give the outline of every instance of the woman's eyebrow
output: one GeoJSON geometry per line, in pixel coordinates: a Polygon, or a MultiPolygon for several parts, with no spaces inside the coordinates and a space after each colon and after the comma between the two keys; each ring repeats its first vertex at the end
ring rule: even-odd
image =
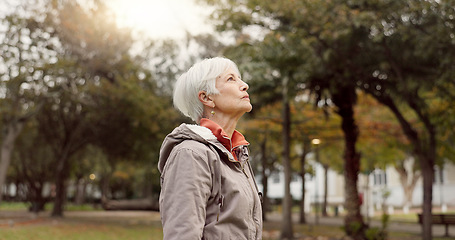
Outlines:
{"type": "MultiPolygon", "coordinates": [[[[228,79],[230,77],[234,77],[234,78],[236,77],[236,73],[227,73],[226,75],[222,76],[220,74],[219,78],[228,79]]],[[[242,79],[240,75],[237,75],[237,78],[242,79]]]]}
{"type": "Polygon", "coordinates": [[[230,73],[226,75],[225,78],[231,77],[230,76],[234,77],[236,76],[232,73],[230,73]]]}

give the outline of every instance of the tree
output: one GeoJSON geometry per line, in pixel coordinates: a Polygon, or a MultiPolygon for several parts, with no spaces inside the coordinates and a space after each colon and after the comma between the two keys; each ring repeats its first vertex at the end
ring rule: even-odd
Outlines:
{"type": "Polygon", "coordinates": [[[44,210],[45,204],[51,200],[50,192],[49,195],[45,195],[44,189],[46,184],[52,182],[53,176],[53,172],[50,170],[53,166],[51,147],[47,145],[43,135],[37,130],[37,121],[33,118],[25,124],[24,131],[19,136],[17,142],[17,147],[13,155],[12,169],[14,169],[17,182],[26,186],[26,191],[24,191],[27,200],[30,204],[29,210],[36,213],[44,210]]]}
{"type": "MultiPolygon", "coordinates": [[[[360,154],[355,144],[359,136],[358,128],[353,113],[353,108],[357,98],[356,88],[369,93],[393,112],[413,148],[413,153],[421,165],[424,182],[424,211],[423,239],[431,239],[431,224],[430,220],[433,170],[436,159],[438,123],[442,123],[441,119],[448,119],[440,115],[442,108],[450,106],[449,102],[453,100],[453,85],[453,67],[454,57],[453,39],[454,33],[453,14],[454,10],[449,1],[420,1],[411,3],[407,1],[313,1],[309,2],[283,1],[251,1],[233,4],[228,1],[208,1],[221,7],[214,15],[219,22],[222,30],[233,29],[240,33],[244,33],[252,26],[263,30],[264,35],[277,35],[282,43],[278,48],[287,44],[295,47],[305,45],[310,47],[311,57],[296,61],[306,62],[308,72],[305,76],[303,82],[318,93],[319,99],[329,99],[338,109],[338,114],[343,118],[342,127],[345,135],[346,199],[348,214],[345,219],[345,228],[348,234],[356,239],[365,239],[364,233],[365,227],[360,216],[356,182],[360,167],[360,154]],[[400,103],[405,103],[404,109],[411,109],[419,121],[416,125],[405,114],[400,103]],[[430,108],[430,103],[436,103],[437,108],[430,108]],[[431,33],[438,33],[437,42],[431,33]],[[299,41],[295,41],[291,36],[298,36],[299,41]]],[[[273,51],[271,48],[263,51],[273,51]]]]}
{"type": "MultiPolygon", "coordinates": [[[[40,130],[46,137],[47,142],[52,146],[56,167],[55,172],[56,196],[52,216],[62,216],[66,188],[65,183],[70,174],[74,154],[82,150],[90,143],[96,144],[112,155],[118,154],[118,158],[136,153],[136,157],[143,159],[151,156],[144,140],[160,138],[164,135],[159,133],[162,126],[173,122],[161,120],[160,116],[172,120],[172,114],[168,111],[159,111],[167,108],[167,102],[157,101],[158,91],[153,83],[150,72],[142,67],[141,58],[135,58],[129,54],[133,43],[128,31],[117,28],[113,20],[109,20],[110,13],[102,3],[95,1],[93,7],[86,8],[75,2],[70,1],[52,2],[45,7],[47,17],[34,22],[34,28],[56,38],[49,42],[49,48],[54,49],[56,54],[54,61],[40,66],[41,78],[47,80],[39,86],[46,91],[48,97],[43,100],[43,107],[37,115],[40,130]],[[155,119],[164,124],[156,124],[155,119]],[[130,138],[138,140],[126,142],[130,138]],[[115,143],[114,140],[123,140],[115,143]],[[121,112],[133,114],[126,115],[121,112]]],[[[154,154],[158,152],[155,145],[154,154]]]]}
{"type": "Polygon", "coordinates": [[[295,83],[296,72],[300,64],[296,59],[299,49],[292,49],[287,46],[279,43],[279,36],[271,35],[264,40],[264,47],[269,44],[275,46],[274,50],[262,55],[263,59],[271,68],[277,71],[277,75],[281,78],[280,83],[277,87],[281,90],[281,94],[280,98],[282,105],[281,121],[282,127],[282,142],[283,146],[282,153],[282,164],[284,168],[284,173],[285,179],[284,186],[283,209],[283,220],[282,225],[281,238],[293,239],[292,218],[292,196],[290,190],[290,186],[292,175],[290,152],[291,142],[290,138],[291,120],[291,116],[290,105],[291,99],[294,94],[291,85],[295,83]]]}
{"type": "Polygon", "coordinates": [[[250,91],[253,95],[257,93],[256,98],[252,98],[252,102],[256,109],[266,104],[281,101],[281,118],[280,122],[282,126],[282,164],[284,168],[285,182],[284,186],[285,192],[283,202],[283,209],[282,238],[293,238],[291,211],[292,205],[292,197],[290,191],[290,186],[292,171],[291,167],[290,150],[291,143],[290,138],[291,115],[290,110],[290,103],[292,98],[296,93],[296,88],[294,88],[299,73],[298,68],[302,64],[296,61],[297,57],[302,53],[303,48],[291,48],[281,42],[280,35],[275,34],[271,34],[266,36],[260,44],[255,45],[248,42],[241,42],[239,48],[228,48],[226,52],[228,56],[235,60],[243,71],[245,80],[252,79],[250,91]],[[247,51],[251,55],[241,55],[242,51],[247,51]],[[257,60],[252,64],[247,63],[252,59],[257,60]],[[257,79],[263,79],[265,80],[256,82],[257,79]]]}
{"type": "MultiPolygon", "coordinates": [[[[246,116],[247,118],[239,122],[238,127],[245,135],[251,144],[250,147],[252,163],[253,167],[261,172],[261,181],[263,188],[262,192],[263,196],[263,201],[262,205],[263,213],[263,220],[267,221],[267,213],[270,209],[270,201],[268,198],[268,180],[270,175],[277,169],[275,169],[281,151],[279,138],[281,130],[280,111],[280,105],[274,104],[263,106],[263,107],[255,111],[254,117],[250,117],[246,116]]],[[[249,95],[252,100],[254,95],[249,95]]]]}
{"type": "MultiPolygon", "coordinates": [[[[323,107],[321,102],[317,102],[310,95],[310,90],[303,90],[298,93],[291,109],[294,119],[292,123],[292,131],[291,138],[294,139],[294,145],[298,145],[302,148],[300,158],[300,166],[296,166],[295,169],[299,169],[302,180],[302,199],[300,203],[300,223],[306,223],[304,210],[305,202],[305,175],[313,171],[306,165],[306,158],[310,152],[315,151],[315,149],[312,145],[311,140],[318,139],[322,142],[318,147],[319,162],[326,169],[331,168],[342,173],[342,160],[339,155],[339,150],[342,146],[338,145],[342,138],[342,134],[339,129],[340,121],[334,112],[334,106],[329,106],[323,107]]],[[[324,184],[324,200],[322,210],[327,209],[327,191],[326,184],[324,184]]],[[[327,175],[325,174],[324,180],[327,175]]]]}
{"type": "MultiPolygon", "coordinates": [[[[359,120],[359,125],[362,130],[360,137],[360,142],[359,147],[363,153],[363,172],[369,174],[375,168],[385,168],[389,165],[393,165],[399,175],[404,194],[403,207],[411,205],[413,192],[416,184],[421,176],[420,169],[416,163],[414,163],[414,158],[411,153],[412,147],[401,129],[401,127],[389,110],[378,102],[371,96],[364,94],[359,94],[360,101],[357,107],[357,115],[359,120]]],[[[410,121],[417,121],[416,118],[410,121]]],[[[410,116],[409,111],[406,115],[410,116]]]]}
{"type": "MultiPolygon", "coordinates": [[[[0,23],[6,28],[0,33],[0,89],[1,93],[0,102],[0,112],[2,124],[2,128],[0,164],[0,186],[4,185],[7,171],[9,166],[14,148],[15,141],[21,132],[25,124],[39,109],[41,105],[40,101],[41,97],[44,93],[39,87],[44,79],[40,67],[52,60],[55,53],[49,46],[49,42],[55,39],[50,35],[42,33],[41,29],[36,28],[36,19],[32,17],[28,18],[20,13],[24,11],[35,11],[21,5],[3,18],[0,23]]],[[[2,199],[2,195],[0,192],[0,203],[2,199]]]]}
{"type": "Polygon", "coordinates": [[[417,183],[421,176],[421,171],[417,169],[416,165],[414,158],[410,157],[412,158],[402,160],[397,162],[395,166],[396,171],[399,173],[401,186],[402,184],[404,194],[403,207],[410,207],[412,204],[412,199],[414,190],[417,183]]]}
{"type": "Polygon", "coordinates": [[[376,58],[379,62],[365,74],[363,88],[380,102],[388,107],[396,117],[413,148],[413,153],[419,163],[422,170],[423,182],[423,239],[431,239],[432,188],[434,173],[433,169],[437,158],[438,129],[437,120],[441,115],[433,110],[446,105],[441,103],[453,98],[453,93],[448,93],[447,89],[453,89],[453,81],[447,76],[453,76],[453,39],[454,26],[446,13],[454,11],[448,1],[421,1],[414,4],[399,1],[392,3],[384,3],[378,6],[384,11],[376,16],[376,23],[372,24],[370,36],[373,45],[371,52],[375,52],[376,58]],[[407,108],[412,110],[418,120],[417,125],[408,118],[399,102],[404,102],[407,108]],[[438,99],[437,108],[432,108],[430,104],[434,98],[438,99]],[[438,33],[438,41],[434,41],[433,35],[429,32],[438,33]]]}
{"type": "MultiPolygon", "coordinates": [[[[361,33],[362,29],[354,29],[347,34],[342,32],[346,29],[336,31],[337,27],[348,20],[344,19],[337,19],[332,13],[334,9],[342,14],[349,12],[349,8],[337,7],[335,2],[314,4],[310,3],[289,1],[282,2],[264,1],[247,1],[242,5],[238,4],[234,6],[216,1],[207,1],[219,5],[220,9],[217,15],[222,30],[233,29],[240,32],[248,26],[259,26],[267,33],[263,41],[276,42],[272,47],[262,49],[265,57],[269,52],[273,54],[273,58],[268,59],[276,72],[283,82],[281,90],[287,93],[284,87],[288,87],[288,83],[295,83],[295,79],[301,82],[310,82],[309,87],[315,90],[319,96],[318,100],[322,100],[324,91],[330,92],[331,99],[338,109],[337,113],[342,117],[342,126],[345,136],[345,149],[346,205],[348,212],[345,223],[347,234],[363,239],[364,224],[360,214],[357,190],[357,175],[359,170],[360,158],[355,146],[358,135],[358,130],[354,120],[353,107],[356,101],[356,85],[346,80],[352,78],[352,73],[341,64],[344,57],[355,60],[359,58],[356,42],[347,45],[350,41],[349,37],[355,37],[361,33]],[[320,26],[314,22],[317,18],[319,24],[321,17],[326,22],[333,22],[338,24],[333,28],[326,25],[320,26]],[[312,75],[303,74],[307,69],[312,75]],[[306,61],[307,55],[312,61],[306,61]]],[[[288,211],[285,207],[283,211],[284,222],[283,220],[282,238],[292,238],[292,232],[288,211]]],[[[283,98],[284,110],[288,101],[283,98]]],[[[287,158],[285,149],[283,157],[287,158]]],[[[283,114],[285,121],[287,115],[283,114]]]]}
{"type": "Polygon", "coordinates": [[[366,39],[364,34],[365,29],[352,24],[350,17],[352,9],[348,6],[332,2],[320,2],[315,4],[306,2],[297,4],[291,7],[283,8],[275,16],[282,24],[278,30],[285,31],[297,32],[302,39],[306,39],[306,43],[311,47],[311,54],[306,81],[308,88],[315,92],[317,101],[330,101],[336,108],[336,112],[341,118],[341,127],[344,137],[344,151],[345,205],[347,212],[345,219],[345,231],[355,239],[365,239],[364,232],[366,228],[360,213],[360,203],[358,195],[357,183],[360,166],[360,154],[355,146],[359,135],[359,129],[354,117],[354,107],[357,101],[356,82],[361,76],[356,71],[356,64],[363,62],[360,49],[361,41],[366,39]],[[323,22],[328,24],[319,24],[323,22]]]}
{"type": "Polygon", "coordinates": [[[45,137],[47,142],[52,148],[55,170],[55,175],[56,195],[52,212],[52,216],[62,216],[64,203],[66,198],[66,182],[70,174],[71,164],[70,160],[74,154],[84,148],[89,142],[92,135],[90,134],[91,126],[91,121],[87,116],[88,112],[81,102],[77,100],[73,102],[73,98],[81,96],[72,95],[72,91],[81,92],[75,85],[71,88],[71,83],[77,79],[67,79],[68,81],[66,86],[63,84],[51,90],[56,92],[55,98],[49,98],[44,105],[37,117],[39,124],[39,130],[45,137]],[[64,91],[65,87],[73,89],[70,91],[64,91]]]}

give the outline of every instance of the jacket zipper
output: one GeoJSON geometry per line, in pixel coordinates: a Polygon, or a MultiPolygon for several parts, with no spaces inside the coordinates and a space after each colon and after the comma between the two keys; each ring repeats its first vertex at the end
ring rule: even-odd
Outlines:
{"type": "MultiPolygon", "coordinates": [[[[253,187],[251,182],[249,178],[250,178],[246,172],[244,167],[246,163],[247,165],[248,163],[249,159],[248,157],[242,165],[241,163],[241,167],[242,171],[246,177],[248,179],[246,179],[249,184],[250,187],[253,193],[253,197],[255,193],[258,193],[258,189],[256,188],[256,192],[255,189],[254,187],[253,187]]],[[[250,215],[251,220],[254,225],[256,226],[257,224],[254,220],[254,210],[251,210],[250,215]]],[[[254,201],[254,205],[253,209],[254,208],[258,206],[254,206],[257,204],[255,200],[254,201]]],[[[250,167],[250,173],[253,174],[251,171],[250,167]]],[[[256,233],[257,235],[257,232],[256,233]]]]}

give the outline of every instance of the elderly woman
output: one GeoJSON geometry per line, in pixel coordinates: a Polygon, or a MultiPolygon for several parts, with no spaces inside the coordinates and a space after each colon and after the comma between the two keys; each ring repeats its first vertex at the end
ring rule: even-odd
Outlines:
{"type": "Polygon", "coordinates": [[[243,114],[252,110],[252,106],[247,92],[248,86],[241,78],[239,71],[235,63],[225,58],[217,57],[200,61],[192,67],[178,79],[174,92],[174,105],[185,115],[195,121],[199,125],[182,124],[165,138],[160,151],[159,168],[161,175],[160,213],[163,227],[164,239],[176,239],[180,240],[199,239],[262,239],[262,223],[261,200],[249,161],[248,146],[249,144],[241,133],[235,130],[238,120],[243,114]]]}

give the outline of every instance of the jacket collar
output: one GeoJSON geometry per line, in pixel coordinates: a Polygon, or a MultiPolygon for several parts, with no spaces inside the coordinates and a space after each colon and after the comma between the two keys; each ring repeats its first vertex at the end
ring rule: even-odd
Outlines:
{"type": "Polygon", "coordinates": [[[235,129],[231,139],[228,135],[227,135],[223,129],[215,122],[206,118],[202,118],[200,121],[200,126],[204,127],[211,130],[212,133],[221,144],[234,156],[235,160],[237,160],[238,162],[237,155],[239,155],[235,153],[236,149],[237,148],[241,146],[248,146],[249,144],[241,133],[236,130],[235,129]]]}
{"type": "Polygon", "coordinates": [[[210,129],[213,134],[217,139],[217,140],[225,146],[227,150],[231,151],[236,148],[240,146],[247,145],[249,145],[249,143],[245,138],[239,131],[235,130],[234,131],[231,139],[229,137],[221,127],[215,122],[211,120],[204,118],[202,118],[200,122],[200,126],[210,129]]]}

